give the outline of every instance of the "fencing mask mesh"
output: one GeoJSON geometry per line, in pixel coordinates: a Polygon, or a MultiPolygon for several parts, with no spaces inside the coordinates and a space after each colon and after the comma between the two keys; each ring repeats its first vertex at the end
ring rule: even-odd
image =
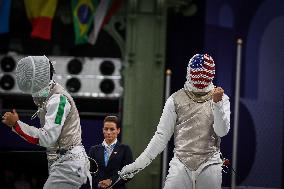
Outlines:
{"type": "Polygon", "coordinates": [[[18,62],[16,70],[16,78],[18,85],[19,89],[26,93],[27,93],[31,94],[36,93],[49,85],[50,79],[50,68],[49,59],[45,56],[30,56],[23,58],[18,62]]]}

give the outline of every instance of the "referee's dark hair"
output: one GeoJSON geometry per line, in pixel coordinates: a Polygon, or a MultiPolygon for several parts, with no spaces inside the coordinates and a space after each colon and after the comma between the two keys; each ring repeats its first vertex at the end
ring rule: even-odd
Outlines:
{"type": "Polygon", "coordinates": [[[106,116],[104,120],[104,124],[106,122],[111,122],[115,123],[117,128],[120,128],[119,124],[119,120],[117,116],[111,115],[107,116],[106,116]]]}

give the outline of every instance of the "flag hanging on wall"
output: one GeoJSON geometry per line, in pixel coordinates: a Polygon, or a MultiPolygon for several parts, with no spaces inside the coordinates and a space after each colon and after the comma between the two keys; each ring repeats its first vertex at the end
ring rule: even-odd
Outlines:
{"type": "Polygon", "coordinates": [[[0,0],[0,34],[4,33],[8,33],[9,31],[9,22],[10,14],[11,4],[11,0],[0,0]]]}
{"type": "Polygon", "coordinates": [[[99,33],[100,31],[104,26],[104,25],[108,23],[112,16],[120,7],[122,3],[122,0],[101,0],[97,9],[95,15],[93,22],[93,27],[88,40],[90,44],[95,44],[96,41],[99,33]]]}
{"type": "Polygon", "coordinates": [[[103,26],[109,22],[113,14],[115,14],[117,10],[121,7],[123,0],[112,0],[112,3],[111,1],[110,6],[108,10],[107,14],[104,19],[103,26]]]}
{"type": "Polygon", "coordinates": [[[109,6],[109,5],[111,2],[111,0],[101,0],[97,10],[95,14],[93,26],[93,28],[90,34],[89,39],[88,38],[89,43],[94,44],[97,38],[99,32],[102,26],[103,21],[108,10],[109,6]]]}
{"type": "Polygon", "coordinates": [[[52,24],[52,20],[54,16],[56,10],[57,4],[57,0],[25,0],[26,13],[32,25],[32,29],[31,36],[36,38],[40,38],[46,40],[50,40],[51,38],[52,24]]]}
{"type": "Polygon", "coordinates": [[[88,42],[88,34],[94,18],[94,14],[99,3],[99,0],[72,0],[72,10],[74,27],[75,35],[75,44],[80,44],[88,42]]]}

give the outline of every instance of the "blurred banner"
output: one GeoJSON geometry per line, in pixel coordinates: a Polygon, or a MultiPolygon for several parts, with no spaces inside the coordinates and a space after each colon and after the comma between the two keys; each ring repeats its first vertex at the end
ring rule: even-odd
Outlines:
{"type": "Polygon", "coordinates": [[[110,19],[115,12],[119,9],[122,3],[122,0],[103,0],[105,1],[101,1],[96,12],[92,30],[88,39],[89,43],[94,44],[95,44],[96,41],[99,33],[102,28],[103,28],[105,24],[107,24],[110,19]]]}
{"type": "Polygon", "coordinates": [[[0,34],[4,33],[8,33],[9,31],[9,24],[10,12],[11,4],[11,0],[0,0],[0,34]]]}
{"type": "Polygon", "coordinates": [[[25,0],[26,13],[32,25],[32,31],[31,36],[36,38],[40,38],[46,40],[50,40],[51,38],[52,24],[52,20],[54,16],[56,10],[57,4],[57,0],[39,0],[35,1],[31,0],[25,0]]]}
{"type": "Polygon", "coordinates": [[[74,26],[75,38],[75,43],[78,44],[87,43],[88,41],[88,34],[94,19],[94,14],[96,10],[99,3],[97,0],[72,0],[71,4],[72,6],[73,22],[74,26]]]}
{"type": "Polygon", "coordinates": [[[72,0],[72,10],[74,26],[75,38],[75,44],[82,44],[86,43],[95,44],[100,31],[104,26],[110,20],[112,16],[120,7],[122,3],[122,0],[105,0],[101,1],[95,0],[72,0]]]}
{"type": "Polygon", "coordinates": [[[112,0],[103,0],[105,1],[101,1],[96,12],[94,19],[93,27],[93,31],[90,34],[88,41],[92,44],[94,44],[98,35],[99,32],[103,26],[103,21],[107,12],[109,5],[111,1],[112,0]]]}

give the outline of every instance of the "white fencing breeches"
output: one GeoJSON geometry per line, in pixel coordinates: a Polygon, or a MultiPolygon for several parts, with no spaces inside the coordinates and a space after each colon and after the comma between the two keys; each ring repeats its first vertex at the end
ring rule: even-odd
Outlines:
{"type": "MultiPolygon", "coordinates": [[[[49,176],[43,188],[44,189],[79,189],[83,184],[87,182],[87,178],[91,179],[91,176],[89,170],[89,165],[90,165],[88,160],[85,156],[85,152],[84,150],[79,148],[80,147],[76,147],[70,151],[75,153],[70,155],[70,154],[67,155],[60,160],[54,163],[51,167],[49,171],[49,176]],[[71,157],[75,154],[80,155],[81,151],[83,154],[83,156],[80,156],[81,158],[69,158],[68,155],[71,157]]],[[[92,179],[91,181],[90,179],[90,185],[91,183],[92,179]]]]}
{"type": "Polygon", "coordinates": [[[166,179],[164,189],[217,189],[221,189],[222,179],[222,164],[220,163],[212,163],[217,161],[214,161],[216,160],[210,162],[210,160],[203,164],[195,171],[191,171],[175,156],[174,156],[169,165],[170,165],[169,172],[166,179]]]}

